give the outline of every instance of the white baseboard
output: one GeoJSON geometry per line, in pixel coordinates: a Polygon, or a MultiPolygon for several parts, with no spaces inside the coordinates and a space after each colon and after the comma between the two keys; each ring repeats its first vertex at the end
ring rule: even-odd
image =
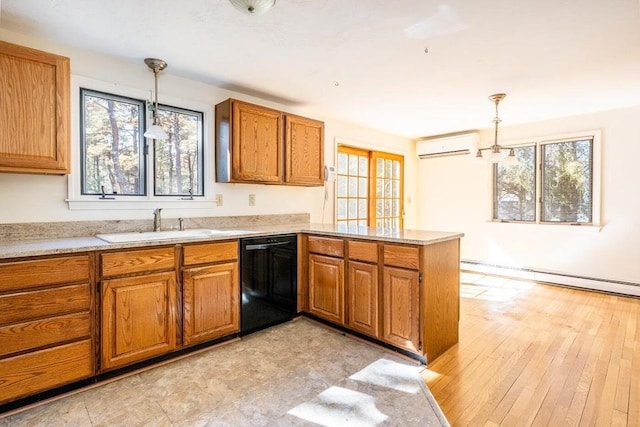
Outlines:
{"type": "Polygon", "coordinates": [[[463,260],[461,263],[461,269],[465,271],[492,274],[535,281],[586,289],[633,296],[640,297],[640,284],[626,282],[589,278],[576,276],[525,269],[486,264],[480,262],[463,260]]]}

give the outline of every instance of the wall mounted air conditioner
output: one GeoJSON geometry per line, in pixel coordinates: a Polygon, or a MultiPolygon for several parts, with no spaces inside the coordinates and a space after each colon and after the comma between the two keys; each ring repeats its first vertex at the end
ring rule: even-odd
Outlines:
{"type": "Polygon", "coordinates": [[[437,157],[457,155],[467,154],[476,152],[479,140],[479,133],[475,132],[468,132],[435,136],[421,139],[417,142],[416,149],[418,157],[422,159],[437,157]]]}

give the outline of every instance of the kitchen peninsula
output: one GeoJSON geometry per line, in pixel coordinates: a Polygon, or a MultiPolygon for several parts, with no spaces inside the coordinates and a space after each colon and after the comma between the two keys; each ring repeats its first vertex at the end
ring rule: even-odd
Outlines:
{"type": "MultiPolygon", "coordinates": [[[[0,409],[41,392],[55,393],[66,390],[63,386],[81,386],[208,345],[239,336],[239,238],[294,233],[298,236],[298,312],[430,363],[458,342],[459,296],[459,243],[462,233],[404,230],[392,232],[363,227],[355,228],[304,223],[257,225],[228,224],[212,217],[220,232],[204,237],[108,243],[93,236],[97,233],[115,231],[112,223],[47,223],[50,239],[34,239],[32,234],[39,226],[0,225],[0,334],[3,344],[0,350],[0,409]],[[222,224],[229,228],[226,232],[218,225],[222,224]],[[194,282],[193,276],[206,279],[194,282]]],[[[187,229],[214,227],[205,219],[187,219],[187,229]]],[[[117,227],[141,231],[135,221],[117,227]]]]}

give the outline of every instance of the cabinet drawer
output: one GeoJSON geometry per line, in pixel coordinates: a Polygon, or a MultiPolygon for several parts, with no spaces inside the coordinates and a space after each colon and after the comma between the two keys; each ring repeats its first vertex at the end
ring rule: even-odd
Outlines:
{"type": "Polygon", "coordinates": [[[174,247],[163,248],[105,253],[101,253],[101,272],[102,276],[113,276],[126,274],[148,272],[171,269],[175,268],[174,247]]]}
{"type": "Polygon", "coordinates": [[[378,246],[375,242],[348,241],[348,255],[349,259],[374,263],[378,263],[378,255],[377,250],[378,246]]]}
{"type": "Polygon", "coordinates": [[[384,244],[384,265],[416,270],[419,269],[419,251],[418,247],[394,245],[384,244]]]}
{"type": "Polygon", "coordinates": [[[0,349],[0,357],[5,355],[63,342],[67,342],[76,339],[90,336],[90,317],[89,312],[81,312],[72,314],[53,317],[26,322],[0,327],[0,342],[2,342],[0,349]]]}
{"type": "Polygon", "coordinates": [[[29,261],[15,262],[0,264],[0,292],[14,290],[22,290],[42,286],[74,282],[88,281],[89,272],[89,263],[87,255],[78,256],[46,259],[29,261]]]}
{"type": "Polygon", "coordinates": [[[21,322],[27,320],[86,310],[90,309],[90,290],[88,284],[82,284],[42,290],[23,292],[5,295],[0,296],[0,325],[21,322]]]}
{"type": "Polygon", "coordinates": [[[11,400],[37,392],[70,383],[93,375],[92,349],[90,340],[82,341],[0,360],[0,370],[3,374],[0,384],[0,403],[11,400]]]}
{"type": "Polygon", "coordinates": [[[203,244],[192,245],[184,246],[183,250],[184,256],[184,265],[192,265],[219,262],[222,261],[232,261],[238,258],[238,241],[233,241],[231,242],[227,242],[203,244]]]}
{"type": "Polygon", "coordinates": [[[344,243],[342,239],[337,239],[313,236],[308,236],[308,251],[310,252],[338,257],[344,257],[344,243]]]}

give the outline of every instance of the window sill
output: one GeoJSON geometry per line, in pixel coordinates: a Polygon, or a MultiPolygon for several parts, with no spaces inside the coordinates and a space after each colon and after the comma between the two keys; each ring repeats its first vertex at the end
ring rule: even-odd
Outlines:
{"type": "Polygon", "coordinates": [[[69,210],[145,210],[159,208],[169,208],[178,209],[182,208],[197,209],[209,209],[217,207],[215,200],[200,199],[188,200],[173,199],[169,198],[168,199],[126,200],[120,198],[103,200],[97,198],[93,199],[68,199],[64,200],[68,203],[69,210]]]}
{"type": "Polygon", "coordinates": [[[524,228],[530,228],[533,230],[548,230],[572,232],[589,233],[599,233],[604,226],[598,225],[573,225],[565,223],[560,223],[556,224],[550,223],[534,223],[530,222],[504,221],[488,220],[487,223],[502,226],[514,226],[524,228]]]}

